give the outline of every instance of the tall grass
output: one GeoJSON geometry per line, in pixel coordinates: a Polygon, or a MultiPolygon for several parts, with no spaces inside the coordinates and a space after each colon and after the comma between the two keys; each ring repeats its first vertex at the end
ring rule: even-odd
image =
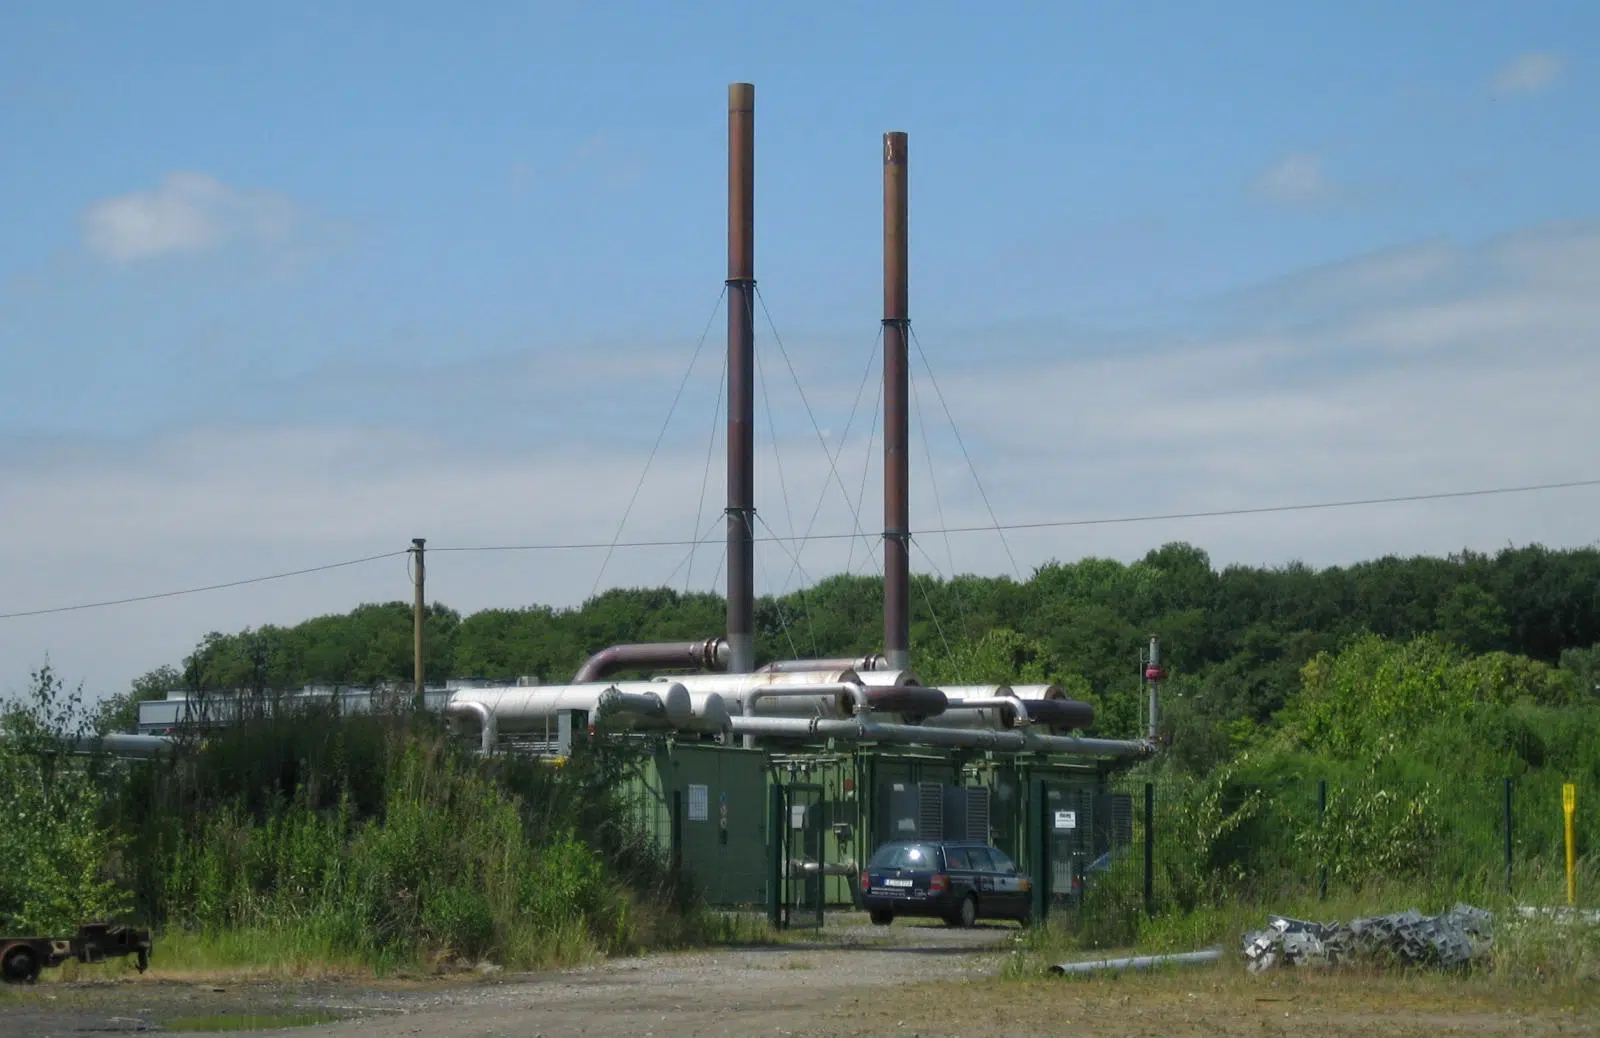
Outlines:
{"type": "MultiPolygon", "coordinates": [[[[186,736],[182,753],[107,770],[83,759],[37,755],[55,771],[47,781],[4,772],[13,793],[68,788],[92,818],[66,831],[43,800],[12,820],[39,837],[23,845],[56,848],[69,836],[80,851],[49,891],[24,891],[8,898],[0,888],[0,929],[70,930],[86,913],[122,915],[162,931],[155,959],[160,967],[254,967],[288,974],[358,968],[382,973],[487,960],[520,969],[701,940],[719,930],[651,842],[631,828],[617,797],[629,750],[603,739],[562,765],[518,758],[486,761],[462,751],[431,718],[409,714],[343,717],[326,709],[264,710],[204,739],[186,736]],[[117,903],[110,913],[81,894],[112,892],[117,903]]],[[[11,746],[4,764],[30,776],[27,751],[11,746]]]]}

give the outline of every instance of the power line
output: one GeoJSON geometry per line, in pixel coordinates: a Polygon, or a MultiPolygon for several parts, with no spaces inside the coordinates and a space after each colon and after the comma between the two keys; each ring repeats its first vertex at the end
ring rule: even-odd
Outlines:
{"type": "MultiPolygon", "coordinates": [[[[1079,519],[1051,520],[1002,524],[1002,530],[1027,530],[1232,517],[1507,495],[1600,486],[1600,478],[1550,483],[1282,505],[1079,519]]],[[[146,602],[233,588],[350,567],[411,554],[408,548],[317,566],[198,587],[72,605],[0,614],[0,620],[5,620],[146,602]]],[[[664,540],[429,547],[428,552],[564,551],[682,547],[719,542],[715,537],[694,539],[664,540]]],[[[856,532],[806,535],[786,538],[776,535],[752,538],[757,542],[781,542],[834,541],[875,537],[879,535],[856,532]]],[[[996,532],[993,525],[973,525],[918,530],[911,536],[996,532]]]]}
{"type": "Polygon", "coordinates": [[[0,614],[2,620],[61,613],[152,601],[255,584],[339,569],[410,554],[410,549],[388,552],[340,562],[193,588],[64,606],[0,614]]]}
{"type": "MultiPolygon", "coordinates": [[[[994,533],[997,529],[1011,531],[1231,517],[1288,512],[1321,510],[1526,493],[1600,486],[1600,478],[1552,483],[1294,504],[1105,517],[926,528],[914,531],[912,536],[979,533],[994,533]]],[[[429,552],[515,551],[548,551],[602,549],[612,547],[609,542],[570,542],[545,544],[472,546],[429,548],[429,552]]],[[[777,536],[755,537],[756,542],[776,541],[797,542],[871,539],[881,535],[855,532],[804,535],[790,538],[777,536]]],[[[616,543],[615,548],[634,548],[688,547],[692,542],[684,540],[652,540],[616,543]]],[[[699,543],[715,543],[712,539],[699,543]]]]}

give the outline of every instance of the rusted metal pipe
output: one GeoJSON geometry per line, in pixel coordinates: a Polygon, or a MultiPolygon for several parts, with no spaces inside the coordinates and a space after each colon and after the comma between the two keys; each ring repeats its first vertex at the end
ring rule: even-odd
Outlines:
{"type": "Polygon", "coordinates": [[[730,662],[730,644],[724,639],[714,637],[698,641],[614,645],[591,655],[574,676],[570,684],[584,684],[598,681],[610,674],[622,669],[665,667],[681,668],[694,667],[706,670],[722,669],[730,662]]]}
{"type": "MultiPolygon", "coordinates": [[[[1050,684],[1008,686],[1005,694],[1013,696],[1024,704],[1029,719],[1034,723],[1059,731],[1090,728],[1094,721],[1094,709],[1092,704],[1067,698],[1065,691],[1059,686],[1050,684]]],[[[957,689],[946,688],[947,694],[960,695],[957,689]]]]}
{"type": "Polygon", "coordinates": [[[1081,701],[1065,699],[1039,699],[1025,702],[1028,715],[1033,722],[1055,730],[1087,729],[1094,725],[1094,709],[1092,704],[1081,701]]]}
{"type": "Polygon", "coordinates": [[[874,711],[897,714],[907,717],[923,719],[935,716],[948,710],[949,701],[940,689],[916,685],[900,685],[885,687],[867,687],[866,697],[874,711]]]}
{"type": "Polygon", "coordinates": [[[909,666],[909,628],[910,592],[909,561],[909,504],[908,257],[908,146],[905,132],[884,133],[883,198],[883,292],[884,468],[884,651],[891,669],[903,669],[909,666]]]}
{"type": "Polygon", "coordinates": [[[731,650],[730,669],[739,674],[754,670],[754,567],[753,560],[754,492],[754,365],[753,310],[755,303],[754,238],[754,85],[734,82],[728,92],[728,228],[727,313],[727,501],[726,514],[727,560],[727,639],[731,650]]]}

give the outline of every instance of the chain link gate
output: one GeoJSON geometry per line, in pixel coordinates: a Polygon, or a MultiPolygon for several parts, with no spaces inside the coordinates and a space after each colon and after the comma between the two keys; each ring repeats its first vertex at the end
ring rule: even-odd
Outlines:
{"type": "Polygon", "coordinates": [[[824,922],[825,890],[825,834],[827,826],[825,792],[822,785],[796,783],[773,786],[775,881],[775,897],[769,899],[769,915],[773,924],[782,929],[798,927],[821,927],[824,922]]]}

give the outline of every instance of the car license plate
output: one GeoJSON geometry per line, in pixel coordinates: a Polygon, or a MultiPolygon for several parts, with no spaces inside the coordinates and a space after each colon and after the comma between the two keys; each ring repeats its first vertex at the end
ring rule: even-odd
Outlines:
{"type": "Polygon", "coordinates": [[[892,887],[901,887],[908,888],[912,886],[913,882],[907,879],[885,879],[885,885],[892,887]]]}

